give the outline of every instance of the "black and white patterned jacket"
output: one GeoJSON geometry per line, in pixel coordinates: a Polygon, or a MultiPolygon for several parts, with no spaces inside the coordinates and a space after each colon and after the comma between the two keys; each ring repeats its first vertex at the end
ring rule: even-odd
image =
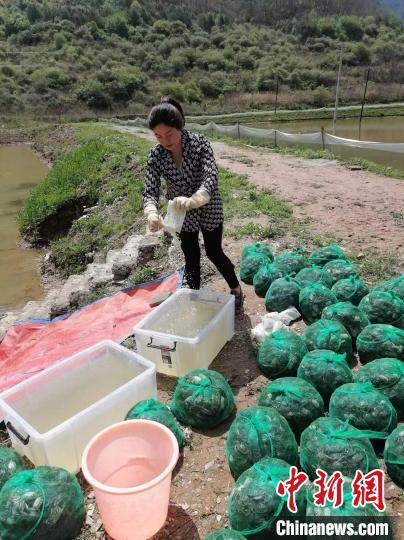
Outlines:
{"type": "Polygon", "coordinates": [[[159,206],[161,178],[165,179],[167,187],[166,197],[170,200],[179,196],[191,197],[198,189],[205,189],[211,197],[210,202],[201,207],[187,212],[182,229],[185,232],[195,232],[201,229],[213,230],[223,223],[223,209],[222,202],[218,187],[218,172],[212,148],[208,140],[202,135],[189,132],[183,128],[181,137],[182,151],[182,171],[178,168],[170,152],[160,144],[153,147],[148,158],[145,173],[145,184],[143,194],[144,205],[151,203],[159,206]]]}

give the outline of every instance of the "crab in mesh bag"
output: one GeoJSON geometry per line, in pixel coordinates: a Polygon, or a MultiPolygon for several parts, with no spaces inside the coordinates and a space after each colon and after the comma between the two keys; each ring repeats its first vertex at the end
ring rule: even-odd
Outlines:
{"type": "Polygon", "coordinates": [[[387,437],[384,452],[384,458],[389,476],[399,485],[404,488],[404,425],[400,425],[387,437]]]}
{"type": "Polygon", "coordinates": [[[325,403],[328,403],[331,396],[335,389],[346,383],[353,382],[353,377],[352,372],[346,361],[346,354],[338,354],[333,351],[324,349],[317,349],[309,352],[305,355],[300,364],[297,372],[297,376],[311,383],[318,391],[325,403]]]}
{"type": "Polygon", "coordinates": [[[248,538],[266,538],[271,537],[271,532],[276,519],[280,517],[289,517],[304,516],[306,508],[306,491],[303,487],[296,493],[295,497],[297,512],[293,513],[288,509],[286,497],[278,495],[277,490],[278,482],[289,480],[291,465],[280,459],[265,457],[243,472],[237,480],[228,500],[228,515],[230,524],[235,530],[239,531],[248,538]]]}
{"type": "Polygon", "coordinates": [[[358,335],[364,328],[370,324],[370,322],[366,315],[359,307],[354,305],[350,302],[337,302],[335,304],[325,307],[322,314],[323,319],[340,321],[339,322],[344,326],[351,336],[354,344],[358,335]]]}
{"type": "Polygon", "coordinates": [[[358,305],[362,298],[369,293],[369,288],[360,278],[355,275],[352,275],[347,278],[338,280],[331,288],[332,291],[340,302],[348,301],[355,305],[358,305]]]}
{"type": "Polygon", "coordinates": [[[314,420],[324,414],[324,401],[320,394],[313,385],[306,381],[297,377],[284,377],[268,383],[261,391],[258,401],[259,406],[273,407],[287,420],[291,428],[297,439],[305,428],[314,420]]]}
{"type": "Polygon", "coordinates": [[[55,467],[40,466],[34,469],[20,472],[7,481],[0,492],[0,539],[5,540],[27,540],[31,537],[40,540],[65,540],[76,537],[80,532],[85,515],[84,498],[79,484],[75,476],[63,469],[55,467]]]}
{"type": "Polygon", "coordinates": [[[365,364],[375,359],[387,357],[396,358],[400,360],[404,360],[404,331],[391,325],[383,324],[369,324],[358,336],[356,342],[356,346],[361,363],[365,364]]]}
{"type": "Polygon", "coordinates": [[[241,253],[241,261],[252,254],[259,254],[264,255],[271,263],[274,259],[272,251],[269,246],[261,242],[256,242],[244,247],[241,253]]]}
{"type": "Polygon", "coordinates": [[[332,284],[332,280],[330,276],[324,273],[320,266],[313,266],[309,267],[306,267],[301,270],[294,276],[296,280],[302,288],[314,283],[318,283],[323,285],[326,287],[331,288],[332,284]]]}
{"type": "Polygon", "coordinates": [[[314,484],[307,489],[307,500],[306,517],[323,518],[366,517],[366,518],[377,517],[386,517],[386,513],[378,510],[371,504],[368,504],[363,507],[359,506],[353,506],[352,484],[353,478],[347,477],[343,477],[342,500],[342,505],[336,508],[334,501],[330,501],[326,499],[322,505],[316,504],[315,494],[318,489],[314,484]]]}
{"type": "Polygon", "coordinates": [[[337,302],[337,299],[333,292],[328,288],[320,283],[312,283],[302,289],[299,295],[299,309],[305,319],[310,323],[314,322],[321,318],[322,313],[325,308],[337,302]]]}
{"type": "Polygon", "coordinates": [[[367,316],[371,323],[390,324],[404,330],[404,301],[390,292],[380,291],[373,291],[361,299],[359,307],[367,316]]]}
{"type": "Polygon", "coordinates": [[[298,458],[298,449],[295,437],[286,419],[273,408],[256,406],[247,408],[238,413],[229,430],[226,445],[226,455],[230,470],[234,478],[238,478],[240,474],[264,457],[275,457],[284,460],[293,465],[297,464],[298,458]]]}
{"type": "Polygon", "coordinates": [[[204,538],[204,540],[245,540],[245,537],[240,533],[234,530],[230,529],[219,529],[214,531],[204,538]]]}
{"type": "Polygon", "coordinates": [[[302,337],[288,330],[278,330],[265,338],[261,344],[258,353],[257,362],[260,369],[267,377],[275,377],[282,374],[287,375],[295,374],[298,367],[302,359],[308,351],[307,347],[302,337]]]}
{"type": "Polygon", "coordinates": [[[258,253],[252,253],[243,259],[242,258],[240,265],[240,279],[245,283],[249,285],[253,285],[253,279],[255,275],[258,271],[261,266],[270,263],[270,261],[265,255],[258,253]]]}
{"type": "Polygon", "coordinates": [[[270,263],[262,265],[257,272],[254,276],[253,281],[254,290],[258,297],[264,298],[272,282],[279,278],[283,277],[284,273],[282,269],[274,263],[270,263]]]}
{"type": "Polygon", "coordinates": [[[299,250],[295,252],[287,252],[279,255],[274,259],[274,263],[278,266],[284,270],[285,275],[296,275],[299,271],[308,266],[308,262],[307,258],[302,255],[299,250]]]}
{"type": "Polygon", "coordinates": [[[323,271],[326,275],[330,276],[334,285],[339,280],[347,278],[351,276],[359,276],[360,272],[360,268],[356,264],[352,262],[347,260],[337,259],[338,260],[333,260],[324,265],[323,271]]]}
{"type": "Polygon", "coordinates": [[[384,291],[393,293],[397,297],[404,301],[404,274],[401,274],[399,277],[391,279],[392,280],[385,281],[381,283],[374,288],[375,291],[384,291]]]}
{"type": "Polygon", "coordinates": [[[368,363],[359,370],[355,377],[355,382],[359,383],[370,382],[375,388],[386,396],[397,410],[398,416],[404,416],[404,363],[398,359],[390,358],[381,358],[368,363]]]}
{"type": "Polygon", "coordinates": [[[13,476],[17,473],[26,469],[22,457],[10,448],[2,447],[0,449],[0,490],[5,483],[13,476]]]}
{"type": "Polygon", "coordinates": [[[176,418],[185,424],[195,427],[204,428],[212,428],[218,425],[227,419],[234,412],[234,398],[232,390],[229,384],[221,374],[213,370],[200,369],[196,369],[191,371],[179,379],[176,386],[172,400],[171,409],[176,418]]]}
{"type": "Polygon", "coordinates": [[[287,277],[277,279],[272,282],[265,296],[265,306],[267,311],[272,312],[272,311],[281,312],[290,307],[298,307],[299,303],[300,286],[293,278],[286,276],[287,277]]]}
{"type": "Polygon", "coordinates": [[[342,250],[336,245],[327,245],[329,246],[320,247],[313,251],[309,258],[309,264],[316,265],[322,267],[329,262],[333,260],[339,260],[337,259],[345,260],[346,256],[342,250]]]}
{"type": "Polygon", "coordinates": [[[397,426],[397,413],[389,399],[379,391],[373,387],[372,382],[365,382],[363,383],[348,383],[341,386],[336,389],[330,398],[329,413],[330,417],[338,418],[341,420],[347,420],[353,426],[360,430],[367,431],[369,438],[385,438],[397,426]]]}
{"type": "Polygon", "coordinates": [[[178,442],[179,446],[184,445],[184,436],[174,416],[168,406],[152,398],[153,399],[143,400],[139,402],[133,407],[130,410],[126,415],[125,420],[141,419],[145,419],[154,421],[164,425],[172,431],[178,442]]]}
{"type": "Polygon", "coordinates": [[[303,431],[300,441],[300,463],[302,468],[309,476],[311,480],[316,479],[316,469],[320,468],[330,475],[336,471],[340,471],[342,475],[354,477],[357,470],[361,470],[364,474],[380,467],[374,449],[365,432],[357,429],[348,423],[337,418],[319,417],[303,431]]]}
{"type": "Polygon", "coordinates": [[[347,330],[339,321],[323,319],[320,319],[306,328],[302,335],[303,338],[307,346],[308,350],[321,349],[325,349],[332,350],[339,354],[345,354],[347,361],[350,361],[352,354],[352,338],[347,330]]]}

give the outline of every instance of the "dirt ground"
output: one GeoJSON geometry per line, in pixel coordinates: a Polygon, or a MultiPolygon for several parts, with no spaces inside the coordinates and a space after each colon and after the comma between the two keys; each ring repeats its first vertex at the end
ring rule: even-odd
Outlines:
{"type": "MultiPolygon", "coordinates": [[[[351,171],[333,161],[303,159],[285,156],[246,147],[242,149],[215,141],[214,148],[219,165],[239,174],[244,174],[257,186],[269,189],[291,203],[296,217],[310,217],[309,230],[314,235],[335,237],[356,254],[369,250],[382,254],[391,251],[401,260],[403,256],[403,220],[404,200],[404,183],[362,171],[351,171]]],[[[234,416],[217,429],[206,431],[193,430],[191,444],[183,450],[173,478],[168,519],[165,526],[152,540],[193,540],[202,539],[215,529],[228,525],[226,508],[228,496],[234,483],[226,463],[225,446],[228,429],[234,416]]],[[[265,310],[263,300],[258,298],[251,287],[244,286],[246,296],[244,313],[236,317],[236,332],[234,337],[224,348],[210,367],[225,375],[232,387],[238,411],[255,404],[260,390],[268,382],[258,369],[250,338],[250,329],[258,323],[265,310]]],[[[81,479],[86,495],[87,518],[79,540],[106,539],[91,489],[81,479]]],[[[400,527],[404,526],[404,492],[387,478],[386,487],[386,501],[390,515],[398,518],[400,527]]],[[[169,403],[176,380],[158,376],[158,394],[161,401],[169,403]]],[[[240,252],[246,240],[237,241],[225,238],[225,250],[237,265],[240,252]]],[[[226,284],[215,276],[207,285],[211,289],[224,292],[226,284]]],[[[293,326],[300,334],[305,323],[299,322],[293,326]]],[[[121,130],[142,134],[141,130],[125,128],[121,130]]]]}

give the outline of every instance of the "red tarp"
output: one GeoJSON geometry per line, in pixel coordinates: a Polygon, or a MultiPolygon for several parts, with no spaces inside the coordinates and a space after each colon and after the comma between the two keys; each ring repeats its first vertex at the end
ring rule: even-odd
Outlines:
{"type": "Polygon", "coordinates": [[[18,323],[10,328],[0,345],[0,393],[59,361],[68,357],[104,339],[109,339],[120,342],[133,333],[133,326],[152,310],[149,303],[156,294],[170,291],[174,292],[181,283],[182,271],[178,271],[166,277],[140,285],[132,289],[123,290],[111,297],[104,298],[69,315],[62,316],[51,321],[35,320],[18,323]]]}

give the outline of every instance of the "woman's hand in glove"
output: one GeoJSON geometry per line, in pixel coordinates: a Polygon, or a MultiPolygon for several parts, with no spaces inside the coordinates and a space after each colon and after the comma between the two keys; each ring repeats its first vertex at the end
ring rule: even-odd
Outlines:
{"type": "Polygon", "coordinates": [[[190,197],[176,197],[173,201],[174,205],[177,210],[183,210],[187,211],[193,209],[198,208],[206,204],[210,201],[210,196],[208,192],[204,190],[199,190],[190,197]]]}
{"type": "Polygon", "coordinates": [[[154,204],[149,204],[144,208],[144,213],[147,218],[148,229],[152,233],[158,232],[159,230],[163,228],[163,224],[161,216],[160,217],[158,213],[157,208],[154,204]]]}

